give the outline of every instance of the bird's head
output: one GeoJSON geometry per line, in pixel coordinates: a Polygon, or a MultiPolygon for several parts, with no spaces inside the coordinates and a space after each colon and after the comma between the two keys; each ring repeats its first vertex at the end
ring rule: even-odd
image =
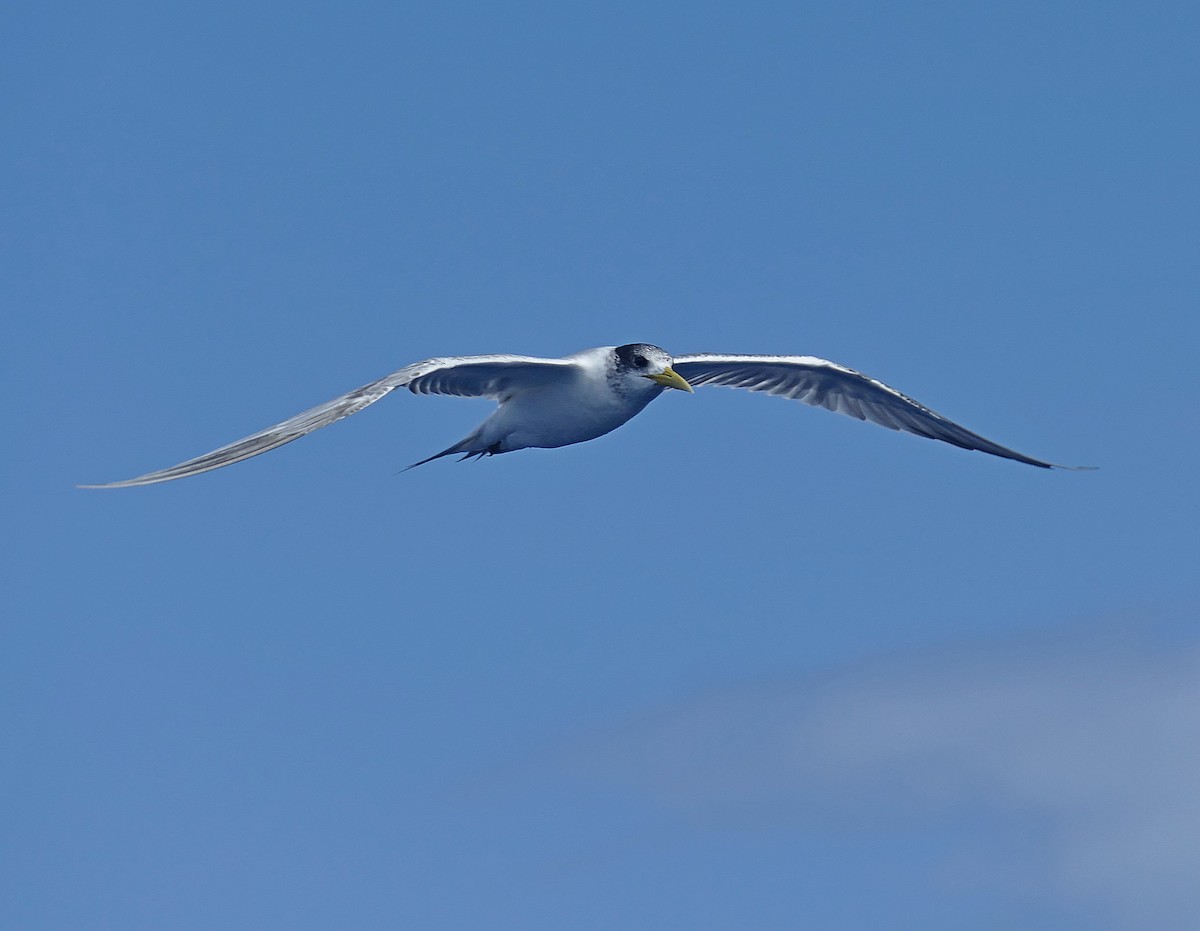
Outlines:
{"type": "Polygon", "coordinates": [[[614,351],[615,362],[614,375],[632,385],[645,384],[638,379],[647,379],[661,388],[672,388],[689,392],[694,391],[688,382],[672,369],[672,357],[665,351],[659,347],[643,343],[635,343],[617,347],[614,351]]]}

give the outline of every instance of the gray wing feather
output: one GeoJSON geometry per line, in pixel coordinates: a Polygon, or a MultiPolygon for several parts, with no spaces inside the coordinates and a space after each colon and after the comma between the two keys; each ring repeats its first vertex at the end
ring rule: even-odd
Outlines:
{"type": "Polygon", "coordinates": [[[695,387],[706,385],[741,388],[796,400],[883,426],[1043,468],[1073,469],[1078,467],[1061,466],[1033,458],[1002,446],[970,431],[885,384],[856,371],[826,360],[809,356],[693,354],[675,357],[671,367],[695,387]]]}
{"type": "Polygon", "coordinates": [[[394,375],[410,373],[402,383],[414,393],[492,398],[501,401],[518,392],[566,381],[577,371],[577,366],[568,359],[548,359],[511,355],[480,356],[432,359],[410,366],[394,375]]]}
{"type": "Polygon", "coordinates": [[[540,386],[569,376],[572,363],[562,360],[506,355],[434,358],[413,364],[230,444],[165,469],[117,482],[78,486],[85,488],[109,488],[147,485],[190,476],[242,461],[283,445],[359,411],[379,400],[398,387],[406,387],[415,393],[503,399],[521,390],[540,386]]]}

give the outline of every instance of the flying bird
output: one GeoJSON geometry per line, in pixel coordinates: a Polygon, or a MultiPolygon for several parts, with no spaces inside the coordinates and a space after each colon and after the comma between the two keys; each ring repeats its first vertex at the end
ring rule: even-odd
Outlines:
{"type": "Polygon", "coordinates": [[[264,453],[366,408],[399,387],[417,394],[434,394],[495,399],[499,407],[464,439],[408,468],[459,453],[465,458],[490,456],[526,448],[555,448],[588,441],[607,434],[635,416],[667,388],[691,393],[694,387],[711,386],[738,388],[789,398],[887,427],[1043,468],[1074,469],[1026,456],[975,434],[885,384],[850,368],[812,356],[772,355],[693,354],[674,357],[655,345],[637,343],[590,349],[559,359],[500,354],[433,358],[410,365],[252,435],[182,463],[130,479],[79,487],[108,488],[147,485],[199,474],[264,453]]]}

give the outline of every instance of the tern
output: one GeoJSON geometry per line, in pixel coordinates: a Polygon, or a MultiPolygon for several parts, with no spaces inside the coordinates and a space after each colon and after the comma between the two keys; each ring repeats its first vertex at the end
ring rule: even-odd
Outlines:
{"type": "Polygon", "coordinates": [[[879,381],[847,367],[814,356],[699,353],[672,357],[664,349],[644,343],[590,349],[560,359],[501,354],[431,358],[408,366],[233,443],[173,466],[122,481],[79,486],[86,488],[110,488],[149,485],[203,473],[264,453],[366,408],[399,387],[415,393],[496,399],[498,408],[464,439],[408,468],[451,455],[480,458],[527,448],[556,448],[599,438],[627,422],[668,388],[689,392],[700,386],[732,387],[788,398],[876,424],[1045,469],[1085,469],[1042,461],[1009,449],[972,432],[879,381]]]}

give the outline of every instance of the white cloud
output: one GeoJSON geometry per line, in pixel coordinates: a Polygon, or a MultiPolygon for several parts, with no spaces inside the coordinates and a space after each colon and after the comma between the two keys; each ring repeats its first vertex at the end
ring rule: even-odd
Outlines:
{"type": "Polygon", "coordinates": [[[691,818],[750,821],[767,812],[813,826],[844,831],[895,830],[932,822],[961,832],[972,857],[971,876],[1006,877],[1026,895],[1032,887],[1055,907],[1100,906],[1114,927],[1196,928],[1200,919],[1200,645],[1167,646],[1127,640],[1094,646],[1095,631],[1079,631],[1055,641],[994,644],[875,659],[799,682],[721,689],[625,723],[574,755],[590,776],[629,784],[691,818]],[[1030,856],[1028,832],[1015,843],[1004,825],[1035,825],[1035,855],[1030,856]]]}

